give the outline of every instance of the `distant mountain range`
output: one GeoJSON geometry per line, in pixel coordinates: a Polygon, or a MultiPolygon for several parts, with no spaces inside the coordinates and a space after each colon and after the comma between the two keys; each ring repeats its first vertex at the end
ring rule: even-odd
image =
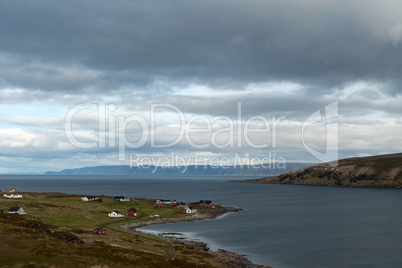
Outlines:
{"type": "Polygon", "coordinates": [[[329,165],[332,163],[326,163],[304,168],[300,170],[289,172],[278,176],[242,181],[243,182],[286,184],[321,185],[336,186],[369,187],[392,188],[402,188],[402,153],[397,154],[381,155],[369,157],[352,158],[340,160],[337,166],[329,165]]]}
{"type": "Polygon", "coordinates": [[[263,165],[253,166],[249,165],[225,166],[221,166],[217,167],[213,166],[193,165],[187,166],[171,167],[149,166],[137,166],[131,167],[126,165],[116,166],[105,166],[87,167],[72,169],[67,169],[60,171],[49,171],[44,174],[47,175],[126,175],[141,176],[152,175],[187,176],[276,176],[283,173],[301,169],[312,165],[314,164],[302,163],[287,163],[282,167],[263,165]]]}

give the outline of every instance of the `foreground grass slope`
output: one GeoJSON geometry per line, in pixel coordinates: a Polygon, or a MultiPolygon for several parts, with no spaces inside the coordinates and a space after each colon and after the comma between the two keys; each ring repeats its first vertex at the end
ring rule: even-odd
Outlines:
{"type": "Polygon", "coordinates": [[[383,155],[368,157],[353,158],[340,160],[337,167],[326,163],[287,173],[274,177],[268,177],[260,179],[249,180],[245,182],[288,184],[317,185],[341,186],[364,187],[397,188],[402,188],[402,153],[398,154],[383,155]]]}
{"type": "MultiPolygon", "coordinates": [[[[157,214],[164,218],[181,217],[188,216],[178,214],[179,209],[166,206],[161,209],[153,209],[154,200],[141,199],[130,202],[115,202],[112,197],[101,196],[103,202],[82,202],[80,196],[51,193],[47,194],[37,193],[23,193],[23,199],[6,199],[0,196],[0,210],[7,210],[12,206],[22,206],[28,214],[21,216],[16,214],[0,213],[0,267],[7,267],[125,267],[226,267],[224,263],[216,259],[212,253],[195,249],[191,246],[175,242],[171,242],[152,236],[122,229],[120,225],[141,221],[147,221],[155,219],[149,216],[157,214]],[[129,218],[109,218],[107,214],[115,210],[125,213],[127,209],[135,206],[138,212],[138,216],[129,218]],[[108,232],[106,236],[87,234],[83,231],[91,231],[98,227],[106,228],[108,232]]],[[[199,212],[204,212],[208,209],[199,207],[199,212]]]]}

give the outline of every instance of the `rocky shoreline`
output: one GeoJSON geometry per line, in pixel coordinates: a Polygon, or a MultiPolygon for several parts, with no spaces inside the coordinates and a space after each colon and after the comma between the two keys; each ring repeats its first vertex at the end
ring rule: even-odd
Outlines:
{"type": "MultiPolygon", "coordinates": [[[[138,232],[142,232],[136,229],[143,227],[156,224],[161,224],[183,222],[187,222],[214,219],[225,214],[229,213],[238,212],[243,210],[239,208],[229,207],[223,207],[220,209],[212,210],[205,213],[195,214],[191,216],[183,218],[159,218],[155,220],[150,221],[133,223],[120,226],[124,229],[138,232]]],[[[269,268],[269,266],[259,265],[253,263],[249,260],[243,255],[232,252],[223,249],[219,249],[212,253],[214,257],[224,263],[229,267],[241,268],[245,267],[256,268],[269,268]]],[[[199,241],[189,240],[182,237],[180,233],[162,233],[155,236],[160,237],[168,241],[188,245],[199,251],[211,251],[206,243],[199,241]]]]}
{"type": "Polygon", "coordinates": [[[158,224],[175,223],[183,221],[197,221],[202,220],[213,219],[228,213],[241,211],[243,210],[239,208],[229,207],[221,207],[223,208],[211,210],[204,213],[197,213],[192,215],[188,217],[180,218],[165,218],[161,217],[154,220],[148,221],[138,222],[127,224],[121,226],[123,229],[128,230],[136,231],[137,228],[139,228],[151,225],[158,224]]]}

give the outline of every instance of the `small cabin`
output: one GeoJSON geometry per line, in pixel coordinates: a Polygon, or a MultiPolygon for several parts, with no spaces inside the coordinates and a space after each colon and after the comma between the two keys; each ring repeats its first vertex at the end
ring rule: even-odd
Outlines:
{"type": "Polygon", "coordinates": [[[109,217],[124,217],[124,215],[119,211],[116,210],[108,214],[109,217]]]}
{"type": "Polygon", "coordinates": [[[86,202],[90,201],[94,201],[98,200],[98,197],[94,196],[88,196],[80,198],[82,199],[82,201],[86,202]]]}
{"type": "Polygon", "coordinates": [[[163,208],[163,205],[161,204],[157,204],[152,208],[157,209],[159,209],[163,208]]]}
{"type": "Polygon", "coordinates": [[[135,208],[132,208],[128,209],[126,215],[124,216],[130,217],[137,216],[137,210],[135,208]]]}
{"type": "Polygon", "coordinates": [[[16,206],[14,207],[10,207],[10,210],[9,208],[8,213],[14,214],[16,213],[20,215],[22,215],[26,214],[23,208],[22,207],[18,207],[16,206]]]}
{"type": "Polygon", "coordinates": [[[129,202],[130,200],[130,198],[129,197],[119,196],[115,196],[114,199],[114,201],[125,202],[129,202]]]}
{"type": "Polygon", "coordinates": [[[158,204],[175,204],[178,202],[175,200],[159,199],[157,199],[156,202],[158,204]]]}
{"type": "Polygon", "coordinates": [[[197,209],[193,209],[190,207],[186,209],[186,213],[188,214],[192,214],[197,213],[197,209]]]}
{"type": "Polygon", "coordinates": [[[91,234],[96,235],[105,235],[107,234],[107,230],[103,228],[97,228],[91,232],[93,233],[91,234]]]}
{"type": "Polygon", "coordinates": [[[17,194],[13,193],[15,194],[4,194],[3,196],[7,198],[22,198],[22,194],[17,194]]]}

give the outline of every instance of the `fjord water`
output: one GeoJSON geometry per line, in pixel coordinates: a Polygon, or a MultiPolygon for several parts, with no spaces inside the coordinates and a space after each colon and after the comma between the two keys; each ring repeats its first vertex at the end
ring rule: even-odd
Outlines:
{"type": "Polygon", "coordinates": [[[402,189],[375,189],[282,185],[236,183],[227,181],[234,177],[182,177],[178,178],[150,177],[135,178],[112,176],[97,177],[87,176],[0,176],[0,189],[15,188],[20,191],[47,192],[61,192],[73,194],[88,194],[123,195],[133,197],[176,199],[182,201],[198,201],[202,199],[211,199],[214,203],[242,208],[246,211],[227,215],[215,220],[149,226],[142,229],[159,232],[180,232],[190,238],[199,239],[208,243],[212,250],[221,248],[247,255],[254,263],[270,265],[274,267],[402,267],[402,189]]]}

